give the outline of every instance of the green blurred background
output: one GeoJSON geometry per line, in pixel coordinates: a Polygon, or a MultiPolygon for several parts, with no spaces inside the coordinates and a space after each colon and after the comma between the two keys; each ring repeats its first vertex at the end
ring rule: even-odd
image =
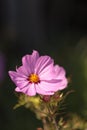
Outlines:
{"type": "Polygon", "coordinates": [[[26,54],[32,53],[32,50],[38,50],[41,55],[49,55],[54,59],[56,64],[62,65],[66,70],[67,76],[71,76],[72,81],[71,85],[67,90],[73,89],[75,92],[69,95],[66,101],[67,107],[66,112],[73,112],[78,114],[83,118],[87,119],[87,1],[83,0],[24,0],[26,1],[20,0],[1,0],[0,3],[0,56],[2,57],[0,61],[0,130],[36,130],[36,127],[40,127],[42,125],[40,121],[36,119],[35,115],[31,112],[23,107],[13,110],[14,105],[17,103],[17,98],[14,91],[15,86],[8,76],[8,70],[15,70],[15,67],[21,65],[21,58],[26,54]]]}

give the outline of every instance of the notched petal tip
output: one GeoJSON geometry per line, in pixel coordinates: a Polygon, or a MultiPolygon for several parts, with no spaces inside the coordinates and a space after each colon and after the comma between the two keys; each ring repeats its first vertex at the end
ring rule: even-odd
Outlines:
{"type": "Polygon", "coordinates": [[[8,71],[8,73],[10,77],[14,77],[15,73],[15,71],[8,71]]]}
{"type": "Polygon", "coordinates": [[[39,52],[35,50],[33,50],[32,54],[35,53],[35,54],[39,54],[39,52]]]}

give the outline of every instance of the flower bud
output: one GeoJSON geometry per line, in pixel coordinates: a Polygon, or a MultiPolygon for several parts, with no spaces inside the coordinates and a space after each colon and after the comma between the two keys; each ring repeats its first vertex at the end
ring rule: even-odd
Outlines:
{"type": "Polygon", "coordinates": [[[42,99],[43,99],[44,102],[49,102],[50,100],[50,95],[44,95],[42,99]]]}

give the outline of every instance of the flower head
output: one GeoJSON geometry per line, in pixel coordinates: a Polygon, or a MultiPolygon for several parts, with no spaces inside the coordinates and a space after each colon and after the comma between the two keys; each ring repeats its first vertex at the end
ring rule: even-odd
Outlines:
{"type": "Polygon", "coordinates": [[[17,86],[15,90],[15,91],[20,92],[21,92],[27,95],[32,96],[36,95],[37,93],[43,95],[52,95],[57,91],[61,90],[67,87],[67,80],[65,76],[65,72],[64,68],[59,66],[60,65],[54,65],[54,62],[52,58],[48,56],[39,56],[39,54],[35,49],[31,55],[25,55],[22,59],[22,66],[21,66],[18,68],[16,68],[16,71],[9,71],[9,74],[12,80],[15,84],[17,86]]]}

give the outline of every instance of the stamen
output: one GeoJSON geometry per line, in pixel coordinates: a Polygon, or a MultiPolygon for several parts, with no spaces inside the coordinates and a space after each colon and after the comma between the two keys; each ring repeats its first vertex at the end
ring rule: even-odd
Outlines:
{"type": "Polygon", "coordinates": [[[31,83],[36,83],[40,82],[40,80],[37,74],[31,74],[28,79],[31,83]]]}

